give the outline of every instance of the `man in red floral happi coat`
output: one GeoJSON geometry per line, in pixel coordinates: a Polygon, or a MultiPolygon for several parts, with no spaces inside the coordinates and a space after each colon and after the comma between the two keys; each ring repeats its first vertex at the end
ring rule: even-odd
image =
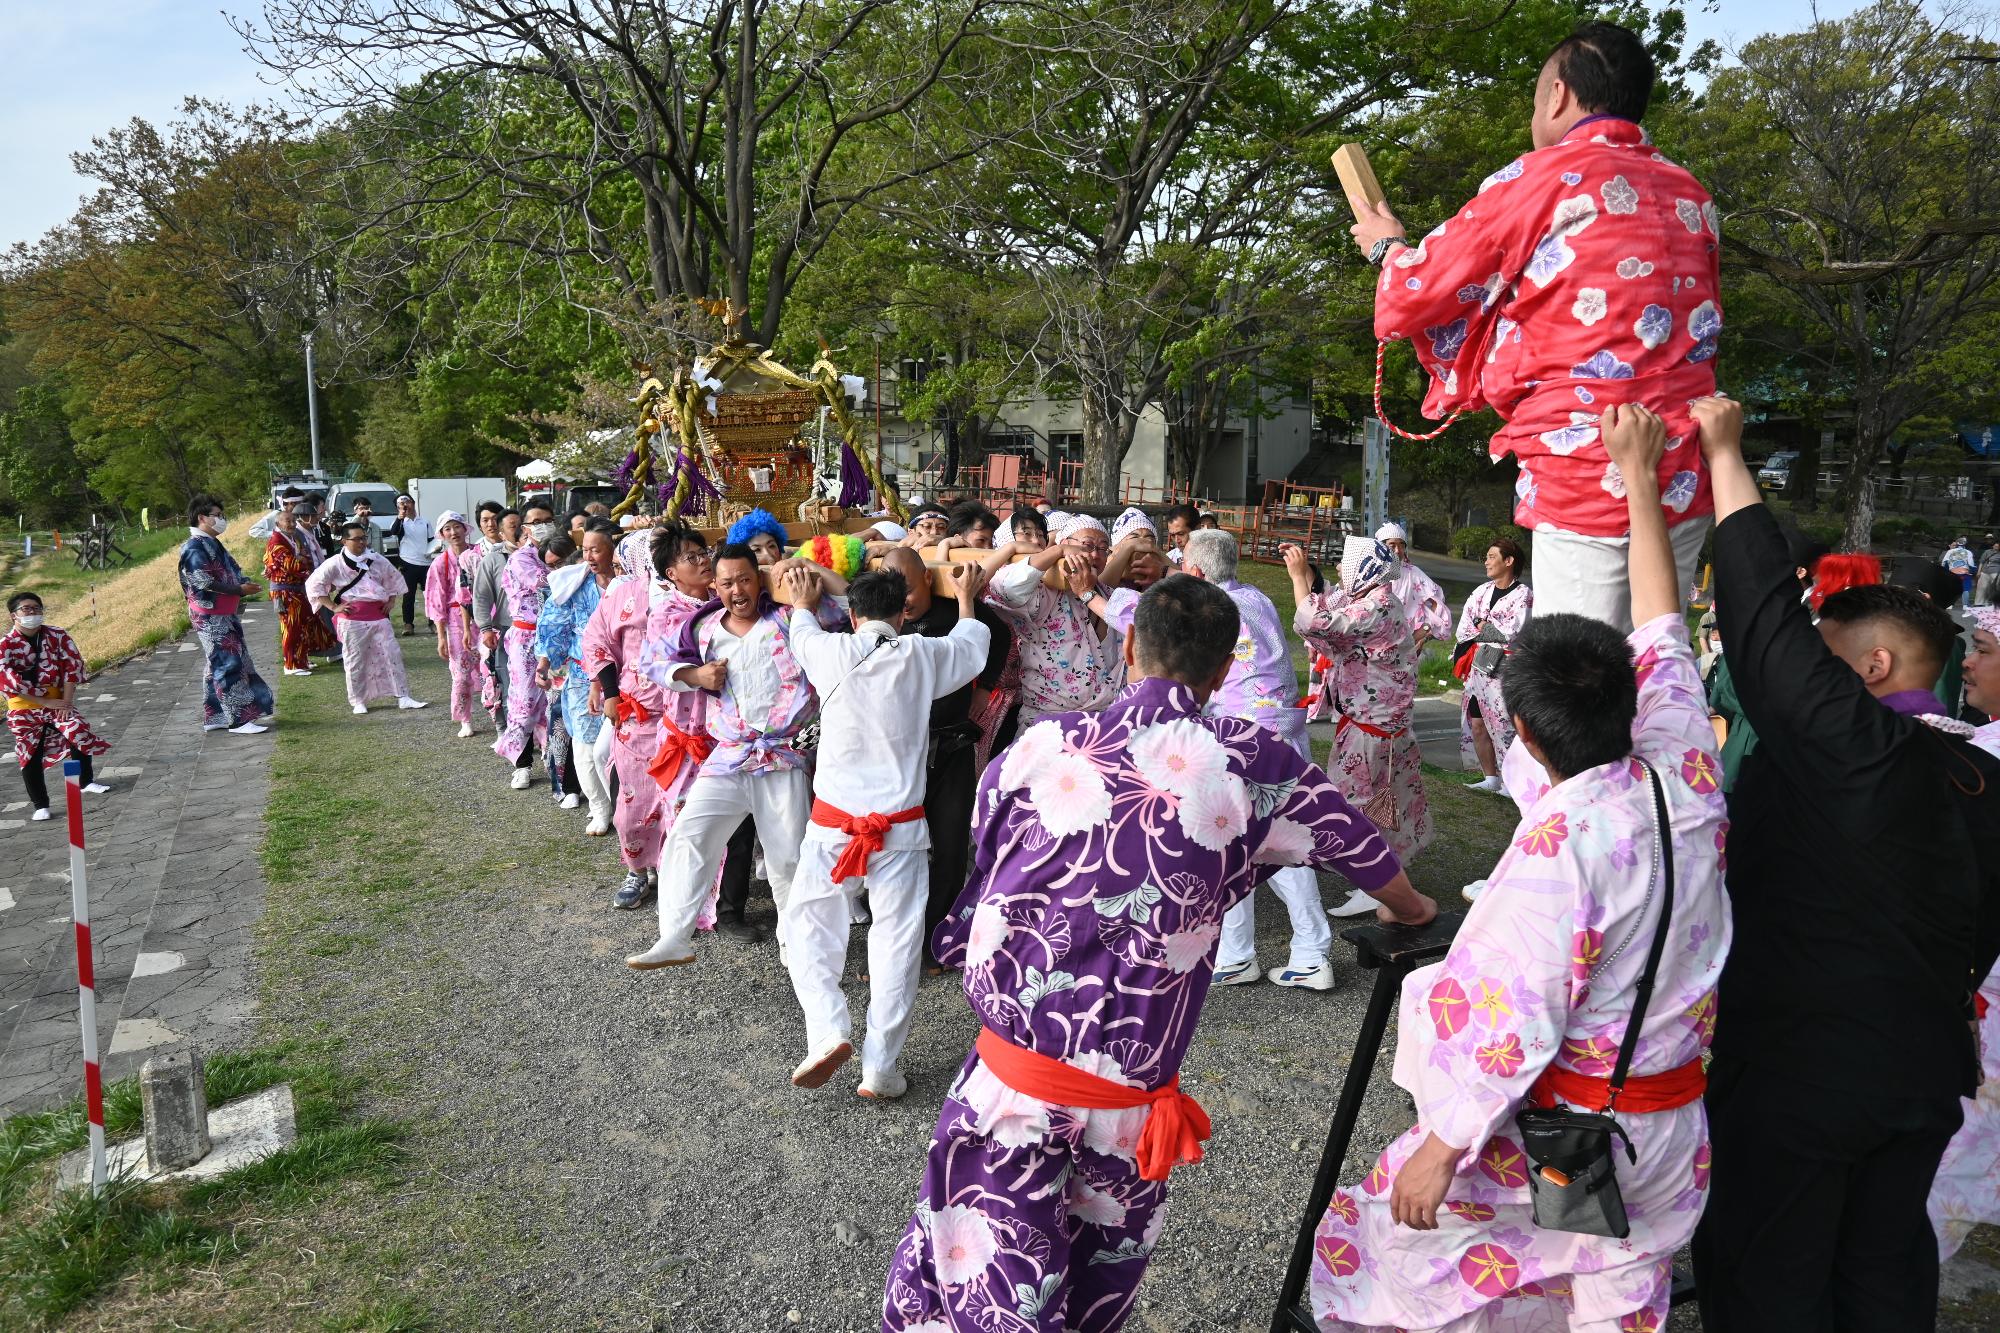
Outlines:
{"type": "Polygon", "coordinates": [[[1624,480],[1605,455],[1599,418],[1611,404],[1640,403],[1666,419],[1669,439],[1658,477],[1683,591],[1689,586],[1713,505],[1688,404],[1715,391],[1715,358],[1720,330],[1717,213],[1695,177],[1656,152],[1640,124],[1656,78],[1653,61],[1635,33],[1597,21],[1578,28],[1549,57],[1536,84],[1532,151],[1487,177],[1476,197],[1412,248],[1387,205],[1357,221],[1353,235],[1382,271],[1375,300],[1378,338],[1411,341],[1431,380],[1424,411],[1434,418],[1491,407],[1505,423],[1489,445],[1495,459],[1512,452],[1520,461],[1515,519],[1534,533],[1536,611],[1584,613],[1629,631],[1631,620],[1625,573],[1627,524],[1624,480]]]}

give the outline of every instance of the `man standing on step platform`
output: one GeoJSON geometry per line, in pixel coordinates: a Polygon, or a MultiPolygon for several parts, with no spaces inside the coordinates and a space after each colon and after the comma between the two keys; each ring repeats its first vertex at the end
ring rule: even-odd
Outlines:
{"type": "Polygon", "coordinates": [[[1199,1160],[1208,1118],[1179,1090],[1178,1075],[1207,995],[1223,914],[1279,866],[1309,864],[1338,870],[1415,926],[1433,919],[1436,905],[1416,892],[1372,827],[1285,739],[1251,722],[1201,712],[1232,666],[1240,628],[1236,606],[1223,590],[1195,578],[1165,577],[1144,594],[1121,650],[1133,681],[1102,711],[1061,713],[1032,724],[983,776],[976,806],[973,878],[933,942],[940,958],[963,965],[965,996],[984,1027],[941,1109],[915,1214],[891,1261],[882,1326],[886,1333],[920,1329],[1115,1330],[1125,1322],[1163,1223],[1167,1173],[1177,1162],[1199,1160]]]}
{"type": "Polygon", "coordinates": [[[1855,587],[1825,598],[1816,624],[1800,601],[1787,546],[1741,456],[1741,407],[1716,399],[1695,405],[1716,491],[1715,587],[1719,622],[1741,710],[1758,735],[1729,795],[1728,878],[1738,944],[1720,979],[1720,1015],[1707,1096],[1713,1152],[1712,1193],[1693,1248],[1707,1333],[1830,1329],[1913,1330],[1935,1326],[1939,1252],[1925,1206],[1938,1163],[1977,1081],[1973,994],[2000,954],[2000,761],[1974,745],[1930,691],[1958,629],[1946,612],[1913,590],[1883,585],[1855,587]]]}
{"type": "Polygon", "coordinates": [[[1717,210],[1696,178],[1658,153],[1640,124],[1653,92],[1655,64],[1638,35],[1614,24],[1591,21],[1560,43],[1543,66],[1534,94],[1532,151],[1489,176],[1474,199],[1413,247],[1387,204],[1357,220],[1352,233],[1371,263],[1381,265],[1374,328],[1384,341],[1410,340],[1432,383],[1423,410],[1434,420],[1490,406],[1506,423],[1490,444],[1491,455],[1518,457],[1516,521],[1534,534],[1537,613],[1582,613],[1629,632],[1632,622],[1626,583],[1627,509],[1623,484],[1600,439],[1599,416],[1612,403],[1642,403],[1666,420],[1670,437],[1658,476],[1682,589],[1690,587],[1712,504],[1686,404],[1714,390],[1720,312],[1717,210]]]}

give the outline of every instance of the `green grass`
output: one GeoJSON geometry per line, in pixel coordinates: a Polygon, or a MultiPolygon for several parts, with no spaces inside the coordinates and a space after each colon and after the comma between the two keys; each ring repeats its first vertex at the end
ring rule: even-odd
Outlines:
{"type": "MultiPolygon", "coordinates": [[[[211,1269],[257,1242],[242,1221],[303,1211],[339,1183],[362,1179],[388,1184],[401,1161],[400,1128],[385,1120],[354,1114],[358,1081],[339,1069],[326,1046],[286,1043],[260,1049],[218,1053],[207,1065],[207,1096],[212,1107],[284,1082],[291,1084],[298,1134],[294,1144],[262,1161],[212,1179],[186,1184],[149,1184],[129,1180],[113,1181],[101,1197],[84,1190],[53,1191],[53,1171],[57,1158],[88,1143],[82,1104],[11,1118],[0,1125],[0,1328],[51,1327],[130,1276],[142,1275],[153,1288],[171,1287],[198,1269],[211,1269]]],[[[128,1078],[106,1088],[106,1133],[114,1140],[141,1130],[137,1082],[128,1078]]]]}
{"type": "Polygon", "coordinates": [[[184,540],[187,531],[184,525],[175,524],[170,526],[156,526],[150,533],[134,528],[120,530],[117,543],[134,557],[132,565],[117,565],[109,570],[82,570],[78,566],[67,538],[61,551],[45,547],[45,539],[37,538],[35,555],[18,573],[18,584],[51,599],[86,592],[93,583],[102,585],[126,570],[167,552],[184,540]]]}

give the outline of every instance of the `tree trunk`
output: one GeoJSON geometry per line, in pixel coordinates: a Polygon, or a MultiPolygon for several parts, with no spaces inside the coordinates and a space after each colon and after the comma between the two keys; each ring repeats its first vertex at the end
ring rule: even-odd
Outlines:
{"type": "Polygon", "coordinates": [[[1840,491],[1841,508],[1846,517],[1841,543],[1843,550],[1865,551],[1871,541],[1875,510],[1874,472],[1882,454],[1888,433],[1872,395],[1864,392],[1856,395],[1860,405],[1855,418],[1855,438],[1850,466],[1840,491]]]}
{"type": "Polygon", "coordinates": [[[1800,444],[1799,452],[1786,486],[1786,494],[1795,513],[1804,514],[1817,512],[1817,477],[1821,463],[1821,434],[1816,422],[1809,422],[1800,444]]]}
{"type": "Polygon", "coordinates": [[[959,422],[955,417],[947,415],[943,421],[943,440],[944,446],[940,482],[941,487],[950,487],[956,485],[960,461],[960,445],[959,422]]]}
{"type": "Polygon", "coordinates": [[[1086,504],[1111,505],[1119,501],[1121,465],[1131,443],[1137,417],[1128,408],[1122,397],[1108,388],[1103,379],[1092,377],[1084,384],[1081,395],[1083,442],[1081,501],[1086,504]]]}

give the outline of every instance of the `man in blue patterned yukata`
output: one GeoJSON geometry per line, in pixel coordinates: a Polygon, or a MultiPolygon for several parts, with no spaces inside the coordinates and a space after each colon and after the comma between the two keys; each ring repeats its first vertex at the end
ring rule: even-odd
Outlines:
{"type": "Polygon", "coordinates": [[[1373,826],[1283,736],[1243,719],[1202,714],[1233,665],[1241,621],[1229,594],[1196,578],[1171,575],[1143,595],[1122,652],[1134,682],[1101,712],[1053,714],[1030,726],[985,772],[974,810],[974,874],[933,940],[937,958],[963,967],[965,992],[984,1029],[941,1110],[915,1215],[891,1262],[883,1322],[885,1333],[1006,1328],[1096,1333],[1122,1326],[1163,1225],[1167,1172],[1180,1161],[1199,1161],[1208,1118],[1179,1090],[1178,1073],[1210,984],[1225,912],[1282,867],[1306,864],[1335,869],[1379,899],[1383,918],[1421,925],[1437,907],[1414,889],[1373,826]]]}

